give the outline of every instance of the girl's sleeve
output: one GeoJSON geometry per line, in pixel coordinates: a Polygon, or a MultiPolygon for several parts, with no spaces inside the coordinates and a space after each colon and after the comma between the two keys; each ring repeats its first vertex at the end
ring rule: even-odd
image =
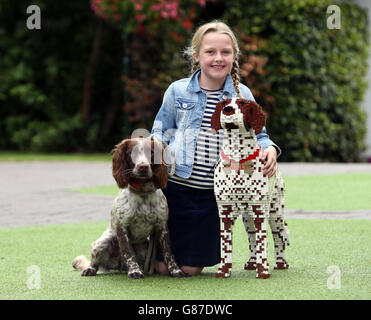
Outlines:
{"type": "MultiPolygon", "coordinates": [[[[267,135],[266,127],[264,126],[261,133],[257,135],[258,143],[262,148],[263,150],[267,148],[269,146],[274,146],[276,149],[277,153],[277,157],[279,157],[280,156],[282,152],[280,148],[270,139],[268,133],[267,135]]],[[[244,85],[241,89],[243,88],[243,97],[247,97],[245,98],[249,100],[255,101],[255,100],[249,88],[245,86],[244,85]]]]}
{"type": "Polygon", "coordinates": [[[258,143],[262,148],[263,150],[267,148],[269,146],[274,146],[276,149],[277,153],[277,157],[279,157],[281,154],[282,153],[280,148],[270,139],[268,134],[267,134],[265,126],[264,126],[261,133],[257,135],[258,143]]]}
{"type": "Polygon", "coordinates": [[[173,133],[176,127],[176,114],[175,101],[173,89],[173,85],[170,85],[166,91],[164,95],[162,104],[157,114],[151,131],[151,135],[154,135],[161,140],[168,144],[173,133]]]}

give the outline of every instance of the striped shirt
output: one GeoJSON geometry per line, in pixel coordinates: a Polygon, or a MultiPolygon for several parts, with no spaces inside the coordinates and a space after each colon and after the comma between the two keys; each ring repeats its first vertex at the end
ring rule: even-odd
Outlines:
{"type": "Polygon", "coordinates": [[[214,169],[219,157],[222,139],[222,132],[220,131],[216,134],[212,134],[211,123],[211,118],[216,105],[219,101],[218,97],[222,94],[222,90],[208,90],[202,89],[205,93],[207,97],[206,105],[201,125],[199,134],[197,138],[196,147],[192,172],[190,177],[187,179],[176,176],[169,177],[169,180],[176,183],[199,189],[213,189],[214,185],[214,169]]]}

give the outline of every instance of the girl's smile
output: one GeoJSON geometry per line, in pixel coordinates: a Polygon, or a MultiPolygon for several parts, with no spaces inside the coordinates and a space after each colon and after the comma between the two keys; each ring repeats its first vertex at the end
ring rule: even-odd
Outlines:
{"type": "Polygon", "coordinates": [[[212,67],[218,70],[222,70],[224,67],[224,65],[213,65],[212,67]]]}
{"type": "Polygon", "coordinates": [[[235,55],[233,49],[231,38],[226,34],[214,32],[211,32],[204,35],[200,49],[198,54],[195,54],[195,59],[199,64],[201,68],[201,72],[199,80],[199,83],[202,88],[213,90],[221,88],[224,82],[226,77],[231,71],[235,55]]]}

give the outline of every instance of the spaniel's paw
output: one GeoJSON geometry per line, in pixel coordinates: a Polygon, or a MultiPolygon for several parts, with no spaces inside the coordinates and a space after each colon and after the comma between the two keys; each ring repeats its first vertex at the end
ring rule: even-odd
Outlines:
{"type": "Polygon", "coordinates": [[[142,271],[138,269],[134,269],[136,270],[129,271],[128,274],[128,278],[133,279],[137,279],[144,278],[144,275],[142,271]]]}
{"type": "Polygon", "coordinates": [[[96,276],[97,270],[94,268],[90,267],[86,269],[82,272],[81,276],[96,276]]]}
{"type": "Polygon", "coordinates": [[[190,277],[190,275],[186,273],[179,268],[177,269],[171,270],[170,272],[170,276],[173,277],[179,278],[182,277],[190,277]]]}

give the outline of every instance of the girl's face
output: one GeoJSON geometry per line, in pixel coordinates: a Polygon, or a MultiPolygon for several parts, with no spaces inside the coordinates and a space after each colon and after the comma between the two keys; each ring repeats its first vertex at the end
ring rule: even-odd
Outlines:
{"type": "MultiPolygon", "coordinates": [[[[234,53],[231,39],[228,35],[215,32],[210,32],[203,36],[200,48],[199,53],[194,56],[196,62],[199,62],[201,69],[201,76],[203,85],[210,83],[219,83],[220,87],[224,82],[226,77],[231,71],[234,59],[234,53]]],[[[200,84],[202,87],[201,81],[200,84]]]]}

